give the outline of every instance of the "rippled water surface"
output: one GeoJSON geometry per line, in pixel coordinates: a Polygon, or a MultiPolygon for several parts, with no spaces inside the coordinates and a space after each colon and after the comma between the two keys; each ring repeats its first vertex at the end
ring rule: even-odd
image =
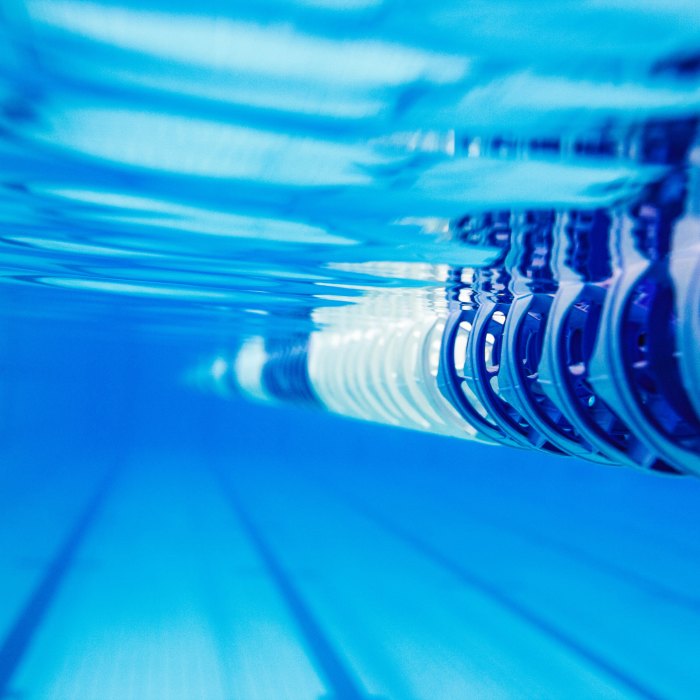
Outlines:
{"type": "Polygon", "coordinates": [[[132,323],[161,332],[222,332],[236,337],[309,327],[314,308],[347,304],[373,289],[412,289],[429,304],[453,267],[477,266],[493,259],[496,249],[466,242],[454,222],[482,212],[602,208],[633,201],[643,187],[665,175],[663,162],[636,152],[637,136],[653,122],[692,120],[700,108],[697,43],[700,14],[695,2],[476,2],[315,1],[242,3],[80,2],[73,0],[28,0],[2,4],[0,30],[0,253],[2,282],[14,302],[2,311],[95,319],[116,302],[132,323]]]}

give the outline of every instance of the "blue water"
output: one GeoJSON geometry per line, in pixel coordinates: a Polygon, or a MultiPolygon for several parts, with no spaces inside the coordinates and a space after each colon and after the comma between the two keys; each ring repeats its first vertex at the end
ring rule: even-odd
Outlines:
{"type": "Polygon", "coordinates": [[[699,10],[696,2],[399,2],[392,0],[261,0],[256,3],[11,0],[0,4],[0,697],[45,700],[465,700],[473,698],[697,698],[700,693],[700,523],[700,482],[348,421],[310,410],[265,407],[213,392],[197,372],[253,336],[280,338],[309,332],[369,298],[406,300],[410,309],[440,305],[451,269],[486,265],[497,257],[497,247],[465,245],[455,222],[467,215],[503,211],[595,210],[628,205],[667,173],[664,159],[636,152],[637,135],[652,123],[691,122],[700,113],[699,10]]]}

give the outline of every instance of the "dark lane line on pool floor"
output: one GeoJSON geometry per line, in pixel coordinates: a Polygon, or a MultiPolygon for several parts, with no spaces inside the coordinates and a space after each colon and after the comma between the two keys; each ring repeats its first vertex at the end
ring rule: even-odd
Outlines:
{"type": "Polygon", "coordinates": [[[607,676],[635,696],[649,700],[663,700],[663,697],[595,651],[511,596],[497,585],[465,567],[408,529],[388,519],[357,498],[332,485],[320,476],[307,474],[310,479],[319,485],[330,495],[350,509],[360,514],[379,528],[401,542],[415,552],[450,574],[462,584],[479,592],[560,645],[574,655],[584,660],[603,675],[607,676]]]}
{"type": "Polygon", "coordinates": [[[220,483],[223,493],[239,520],[243,529],[254,546],[286,604],[302,636],[316,668],[328,685],[331,692],[324,700],[370,700],[371,696],[362,689],[338,651],[327,637],[310,609],[296,588],[290,576],[284,569],[260,531],[249,515],[228,479],[220,472],[215,469],[214,473],[220,483]]]}
{"type": "Polygon", "coordinates": [[[0,698],[8,698],[17,696],[10,687],[10,683],[26,655],[34,636],[40,627],[72,565],[76,555],[87,534],[91,530],[116,478],[116,469],[107,475],[86,505],[36,587],[23,607],[0,644],[0,698]]]}

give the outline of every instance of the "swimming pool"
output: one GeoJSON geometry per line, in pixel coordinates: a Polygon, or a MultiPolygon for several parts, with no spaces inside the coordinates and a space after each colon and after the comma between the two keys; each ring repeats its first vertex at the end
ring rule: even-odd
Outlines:
{"type": "Polygon", "coordinates": [[[698,523],[698,468],[698,147],[700,11],[691,2],[490,3],[292,0],[248,3],[25,0],[0,7],[0,696],[64,700],[268,699],[695,698],[700,684],[694,653],[700,642],[698,523]]]}

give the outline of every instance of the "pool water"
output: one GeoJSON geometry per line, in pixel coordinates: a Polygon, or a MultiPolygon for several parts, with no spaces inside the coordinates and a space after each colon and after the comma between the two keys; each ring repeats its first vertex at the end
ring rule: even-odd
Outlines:
{"type": "MultiPolygon", "coordinates": [[[[657,253],[681,237],[698,247],[699,10],[694,2],[397,2],[393,0],[263,0],[253,3],[18,0],[0,5],[0,697],[45,700],[291,700],[531,698],[697,698],[700,679],[695,653],[700,646],[700,481],[668,471],[696,471],[685,452],[630,457],[642,470],[571,457],[492,445],[478,433],[456,441],[454,423],[425,422],[419,398],[401,414],[352,382],[330,386],[320,368],[341,363],[332,333],[357,343],[343,356],[373,372],[382,332],[408,319],[448,318],[476,277],[484,294],[526,281],[527,290],[548,295],[573,271],[603,289],[626,262],[589,249],[566,261],[555,234],[584,221],[594,242],[596,221],[634,213],[636,241],[657,253]],[[294,374],[279,376],[276,394],[232,372],[243,347],[294,348],[311,338],[330,338],[311,389],[294,374]],[[531,267],[513,272],[500,233],[512,221],[557,222],[528,254],[531,267]],[[308,405],[291,407],[280,396],[311,405],[322,391],[326,408],[394,427],[345,420],[308,405]],[[243,399],[245,394],[278,404],[273,407],[243,399]]],[[[679,412],[693,413],[692,362],[685,362],[679,412]]],[[[409,339],[403,334],[390,342],[397,364],[409,339]]],[[[684,424],[670,437],[686,450],[684,424]]],[[[596,392],[585,395],[592,412],[600,410],[596,392]]],[[[640,363],[643,344],[624,351],[640,363]]],[[[635,382],[652,394],[642,367],[635,382]]]]}

